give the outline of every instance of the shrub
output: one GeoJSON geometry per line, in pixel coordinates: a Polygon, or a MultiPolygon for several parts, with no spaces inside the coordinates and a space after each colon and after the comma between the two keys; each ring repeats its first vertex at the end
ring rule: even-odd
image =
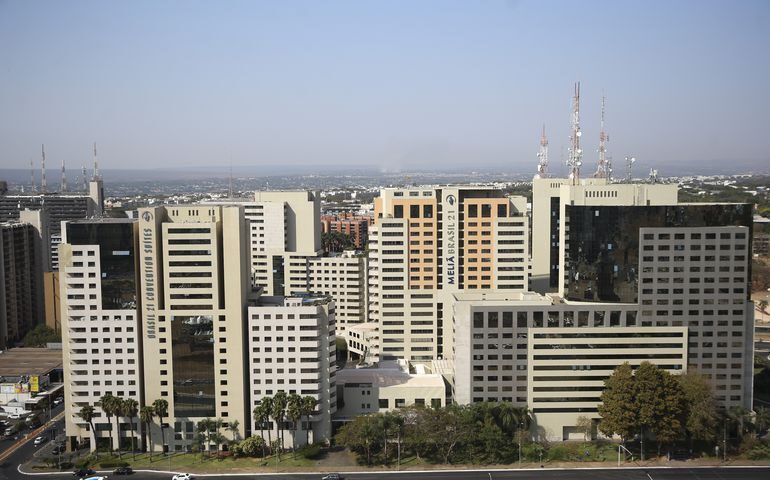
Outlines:
{"type": "Polygon", "coordinates": [[[314,443],[315,444],[307,445],[298,450],[298,453],[303,457],[307,459],[311,459],[312,460],[320,458],[322,451],[320,444],[314,443]]]}
{"type": "Polygon", "coordinates": [[[130,463],[123,461],[116,461],[112,460],[114,461],[105,461],[100,463],[100,466],[104,468],[109,468],[128,467],[130,463]]]}
{"type": "Polygon", "coordinates": [[[555,461],[565,461],[569,459],[570,455],[569,449],[564,445],[556,445],[548,450],[547,455],[548,460],[555,461]]]}

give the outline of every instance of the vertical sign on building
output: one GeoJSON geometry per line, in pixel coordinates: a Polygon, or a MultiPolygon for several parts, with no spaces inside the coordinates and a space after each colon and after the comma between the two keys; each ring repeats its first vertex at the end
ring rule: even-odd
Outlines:
{"type": "Polygon", "coordinates": [[[443,281],[440,287],[444,290],[455,291],[459,290],[459,261],[460,245],[459,230],[460,220],[459,216],[460,206],[459,190],[450,188],[448,189],[442,189],[442,228],[443,256],[441,260],[443,269],[443,281]]]}

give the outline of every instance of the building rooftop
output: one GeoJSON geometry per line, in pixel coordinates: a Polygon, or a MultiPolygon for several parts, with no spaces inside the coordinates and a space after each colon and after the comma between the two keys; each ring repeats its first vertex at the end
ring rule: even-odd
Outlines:
{"type": "Polygon", "coordinates": [[[0,376],[5,376],[12,377],[22,375],[45,375],[55,369],[62,368],[63,362],[62,349],[34,348],[13,348],[0,353],[0,376]]]}
{"type": "Polygon", "coordinates": [[[375,367],[353,368],[344,368],[337,371],[337,384],[356,383],[372,383],[380,388],[391,387],[421,388],[432,387],[444,389],[444,381],[442,375],[433,373],[410,373],[408,361],[385,361],[375,367]]]}
{"type": "Polygon", "coordinates": [[[315,306],[325,304],[333,300],[331,296],[327,295],[310,292],[296,292],[289,296],[270,296],[264,295],[259,297],[256,301],[256,306],[296,306],[297,303],[301,302],[302,306],[315,306]]]}

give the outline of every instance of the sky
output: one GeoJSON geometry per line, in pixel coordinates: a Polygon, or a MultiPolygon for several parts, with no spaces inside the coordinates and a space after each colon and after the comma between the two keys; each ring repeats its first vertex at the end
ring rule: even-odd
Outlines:
{"type": "Polygon", "coordinates": [[[49,168],[58,168],[63,160],[72,171],[91,161],[91,143],[98,142],[100,164],[104,169],[219,166],[348,166],[386,170],[494,167],[534,172],[542,125],[549,136],[551,171],[560,172],[569,142],[570,112],[574,82],[581,81],[581,126],[583,131],[584,171],[595,168],[602,95],[606,96],[606,129],[610,137],[608,150],[619,170],[627,154],[664,172],[673,165],[770,164],[770,1],[506,1],[502,0],[336,1],[30,1],[0,0],[0,168],[28,168],[31,159],[39,163],[41,144],[45,144],[49,168]]]}

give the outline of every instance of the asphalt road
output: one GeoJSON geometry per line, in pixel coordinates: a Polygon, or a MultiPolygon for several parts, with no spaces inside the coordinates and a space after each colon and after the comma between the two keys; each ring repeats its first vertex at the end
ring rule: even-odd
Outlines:
{"type": "MultiPolygon", "coordinates": [[[[634,480],[687,480],[691,479],[704,480],[765,480],[770,478],[770,467],[754,468],[726,468],[685,468],[635,469],[630,468],[612,469],[543,470],[469,471],[449,472],[445,471],[425,472],[353,473],[344,475],[345,480],[437,480],[446,479],[469,480],[514,480],[537,479],[634,480]]],[[[208,480],[248,478],[256,479],[277,478],[285,480],[319,480],[324,474],[294,474],[224,475],[203,475],[196,477],[202,480],[208,480]]],[[[14,469],[9,470],[0,470],[0,478],[32,480],[36,478],[48,480],[74,480],[72,474],[34,476],[21,474],[14,469]]],[[[125,480],[170,480],[171,475],[167,473],[152,473],[139,471],[125,480]]],[[[114,480],[121,477],[110,475],[114,480]]],[[[110,474],[109,471],[99,474],[110,474]]]]}

